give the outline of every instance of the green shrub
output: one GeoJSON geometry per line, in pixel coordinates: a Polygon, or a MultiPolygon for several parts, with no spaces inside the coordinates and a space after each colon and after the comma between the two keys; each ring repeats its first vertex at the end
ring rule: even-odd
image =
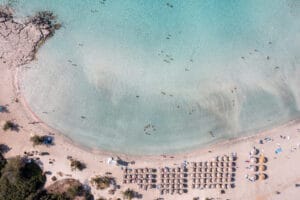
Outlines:
{"type": "Polygon", "coordinates": [[[106,176],[97,176],[91,179],[91,184],[97,188],[95,189],[99,189],[102,190],[108,188],[110,185],[111,181],[113,181],[113,178],[106,176]]]}
{"type": "Polygon", "coordinates": [[[18,131],[16,130],[18,130],[18,125],[14,123],[11,121],[6,121],[3,127],[4,132],[5,131],[9,130],[9,129],[13,131],[14,130],[18,131]]]}
{"type": "Polygon", "coordinates": [[[72,170],[80,170],[81,171],[86,168],[86,165],[82,162],[75,159],[72,159],[70,165],[72,170]]]}
{"type": "Polygon", "coordinates": [[[42,188],[46,180],[46,178],[43,174],[42,170],[36,163],[32,162],[25,162],[21,157],[17,157],[9,160],[5,166],[2,170],[2,175],[0,179],[0,199],[11,200],[21,200],[28,199],[35,194],[38,190],[42,188]]]}
{"type": "Polygon", "coordinates": [[[1,171],[5,166],[7,162],[6,160],[0,152],[0,178],[1,176],[1,171]]]}
{"type": "Polygon", "coordinates": [[[130,200],[136,196],[136,192],[134,190],[128,189],[124,191],[123,194],[123,198],[125,199],[129,199],[130,200]]]}
{"type": "Polygon", "coordinates": [[[41,136],[35,135],[31,137],[30,140],[33,144],[33,146],[40,145],[42,145],[44,141],[44,136],[41,136]]]}

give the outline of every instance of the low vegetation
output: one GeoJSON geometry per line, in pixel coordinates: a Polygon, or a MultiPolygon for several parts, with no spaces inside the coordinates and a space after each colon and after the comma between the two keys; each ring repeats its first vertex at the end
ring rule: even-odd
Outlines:
{"type": "Polygon", "coordinates": [[[44,136],[41,136],[35,135],[31,137],[30,140],[33,144],[33,146],[40,145],[42,145],[44,141],[44,136]]]}
{"type": "Polygon", "coordinates": [[[0,144],[0,154],[5,154],[6,153],[11,149],[8,145],[4,144],[0,144]]]}
{"type": "Polygon", "coordinates": [[[80,161],[75,159],[71,159],[70,161],[70,165],[72,170],[77,170],[81,171],[86,168],[86,167],[85,163],[84,163],[80,161]]]}
{"type": "Polygon", "coordinates": [[[136,192],[133,190],[128,188],[128,189],[123,192],[123,198],[126,199],[130,200],[134,198],[136,196],[136,192]]]}
{"type": "Polygon", "coordinates": [[[110,187],[110,184],[115,180],[111,177],[107,176],[97,176],[93,178],[92,178],[90,182],[91,182],[91,185],[96,187],[97,190],[101,190],[106,189],[110,187]]]}
{"type": "Polygon", "coordinates": [[[46,145],[51,145],[52,143],[52,138],[46,135],[41,136],[37,135],[35,135],[31,137],[30,140],[33,144],[33,146],[41,145],[45,144],[46,145]],[[46,139],[50,138],[50,141],[49,141],[46,139]]]}
{"type": "Polygon", "coordinates": [[[6,121],[4,125],[3,126],[3,130],[5,131],[9,130],[14,131],[18,131],[18,125],[14,123],[11,121],[6,121]]]}
{"type": "Polygon", "coordinates": [[[76,185],[69,187],[66,191],[60,192],[49,192],[46,190],[44,190],[38,194],[34,197],[34,200],[72,200],[77,199],[88,200],[92,200],[93,198],[93,196],[89,193],[91,192],[86,191],[81,184],[80,185],[76,185]]]}
{"type": "Polygon", "coordinates": [[[1,171],[4,167],[6,164],[6,160],[3,156],[1,152],[0,153],[0,177],[1,175],[1,171]]]}
{"type": "Polygon", "coordinates": [[[20,157],[16,157],[9,160],[5,164],[1,171],[0,186],[0,199],[14,200],[19,200],[30,199],[35,195],[38,190],[42,188],[46,180],[46,178],[43,174],[42,170],[38,165],[33,162],[28,162],[20,157]]]}
{"type": "Polygon", "coordinates": [[[19,157],[12,158],[7,161],[0,152],[0,200],[72,200],[78,198],[84,200],[92,200],[93,197],[88,190],[86,190],[80,182],[74,179],[68,179],[57,181],[50,186],[49,187],[49,191],[44,189],[43,188],[46,178],[42,170],[35,162],[19,157]]]}

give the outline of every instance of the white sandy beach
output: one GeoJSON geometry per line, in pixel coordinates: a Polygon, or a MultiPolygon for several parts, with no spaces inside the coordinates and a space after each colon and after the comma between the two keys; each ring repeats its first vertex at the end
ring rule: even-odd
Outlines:
{"type": "MultiPolygon", "coordinates": [[[[259,133],[252,137],[238,139],[224,142],[181,154],[161,156],[140,156],[120,155],[112,153],[86,149],[74,144],[71,140],[49,127],[37,118],[27,105],[26,100],[20,92],[18,86],[18,74],[25,70],[22,65],[33,59],[36,46],[41,39],[41,32],[37,27],[31,24],[23,25],[8,21],[0,22],[0,104],[8,107],[8,113],[0,113],[0,123],[11,120],[20,126],[19,132],[0,130],[0,143],[8,145],[11,149],[4,156],[8,158],[31,151],[48,151],[50,156],[39,156],[44,170],[53,173],[47,176],[46,186],[52,183],[51,178],[54,174],[59,179],[70,177],[77,179],[84,183],[88,182],[90,178],[96,175],[102,175],[106,172],[111,172],[121,186],[114,195],[109,195],[107,190],[101,191],[92,190],[96,198],[102,196],[113,199],[122,196],[121,191],[131,188],[143,195],[143,199],[154,199],[160,197],[171,200],[178,199],[182,200],[197,197],[201,199],[208,197],[218,199],[227,199],[238,200],[242,199],[269,200],[299,199],[300,193],[300,188],[295,187],[295,183],[300,183],[300,123],[295,120],[271,130],[259,133]],[[160,196],[159,191],[155,189],[146,191],[138,189],[137,184],[122,184],[122,172],[121,167],[106,164],[107,158],[118,156],[127,161],[135,161],[134,165],[128,166],[133,168],[144,167],[168,167],[179,166],[185,160],[189,162],[206,161],[221,155],[237,152],[237,166],[235,188],[226,190],[226,194],[220,194],[220,189],[206,189],[202,190],[189,188],[187,194],[177,195],[168,195],[160,196]],[[244,161],[249,160],[249,152],[254,146],[268,158],[266,173],[269,177],[265,180],[253,182],[246,180],[245,175],[253,173],[246,168],[250,164],[244,161]],[[52,133],[55,138],[55,145],[50,147],[42,146],[33,147],[30,138],[33,134],[43,135],[52,133]],[[88,167],[80,172],[71,170],[67,156],[71,156],[85,162],[88,167]],[[275,155],[275,150],[279,147],[284,151],[275,155]],[[272,141],[264,141],[265,137],[270,137],[272,141]],[[265,144],[258,144],[262,138],[265,144]],[[64,176],[59,176],[57,172],[62,172],[64,176]],[[54,160],[53,164],[48,163],[50,159],[54,160]]],[[[42,34],[47,35],[47,31],[42,34]]]]}

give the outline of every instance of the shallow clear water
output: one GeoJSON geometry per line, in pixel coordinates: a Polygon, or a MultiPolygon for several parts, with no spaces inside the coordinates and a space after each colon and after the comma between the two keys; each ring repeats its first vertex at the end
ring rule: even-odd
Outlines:
{"type": "Polygon", "coordinates": [[[84,0],[63,1],[55,0],[19,0],[10,1],[15,8],[18,16],[31,15],[38,10],[49,10],[54,12],[64,26],[39,51],[38,60],[30,64],[30,68],[23,73],[22,82],[24,94],[30,105],[40,118],[77,142],[88,147],[133,154],[154,154],[176,152],[187,150],[220,140],[249,134],[265,128],[274,126],[299,116],[300,94],[300,50],[300,0],[251,0],[247,1],[231,0],[191,0],[187,1],[171,0],[167,1],[157,0],[150,1],[126,0],[84,0]]]}

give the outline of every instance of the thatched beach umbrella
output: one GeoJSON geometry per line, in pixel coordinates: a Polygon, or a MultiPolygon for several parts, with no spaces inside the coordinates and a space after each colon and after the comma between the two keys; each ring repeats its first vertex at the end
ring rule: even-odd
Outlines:
{"type": "Polygon", "coordinates": [[[191,166],[194,168],[197,167],[197,163],[195,162],[191,162],[191,166]]]}
{"type": "Polygon", "coordinates": [[[212,162],[212,167],[216,167],[217,166],[217,162],[213,161],[215,162],[212,162]]]}
{"type": "Polygon", "coordinates": [[[258,166],[254,165],[251,165],[250,168],[250,170],[254,172],[258,171],[258,166]]]}
{"type": "Polygon", "coordinates": [[[250,152],[250,155],[257,155],[259,152],[259,150],[254,147],[250,152]]]}
{"type": "Polygon", "coordinates": [[[212,168],[211,173],[216,173],[217,172],[217,168],[212,168]]]}
{"type": "Polygon", "coordinates": [[[266,161],[266,159],[264,155],[262,155],[264,154],[260,155],[259,159],[259,163],[265,163],[266,161]]]}
{"type": "Polygon", "coordinates": [[[233,167],[229,168],[228,167],[228,172],[231,173],[235,171],[235,168],[233,167]]]}
{"type": "Polygon", "coordinates": [[[266,165],[259,165],[259,171],[265,171],[266,169],[266,165]]]}
{"type": "Polygon", "coordinates": [[[248,177],[250,181],[254,181],[258,179],[258,176],[255,174],[253,174],[248,177]]]}
{"type": "Polygon", "coordinates": [[[267,175],[263,173],[260,173],[259,176],[259,180],[265,180],[267,177],[267,175]]]}
{"type": "Polygon", "coordinates": [[[258,163],[258,158],[254,157],[251,157],[250,162],[251,163],[255,163],[253,164],[258,163]]]}
{"type": "Polygon", "coordinates": [[[218,168],[217,169],[218,172],[223,172],[223,168],[220,167],[218,168]]]}
{"type": "Polygon", "coordinates": [[[226,156],[222,156],[221,159],[224,163],[227,159],[227,157],[226,156]]]}

